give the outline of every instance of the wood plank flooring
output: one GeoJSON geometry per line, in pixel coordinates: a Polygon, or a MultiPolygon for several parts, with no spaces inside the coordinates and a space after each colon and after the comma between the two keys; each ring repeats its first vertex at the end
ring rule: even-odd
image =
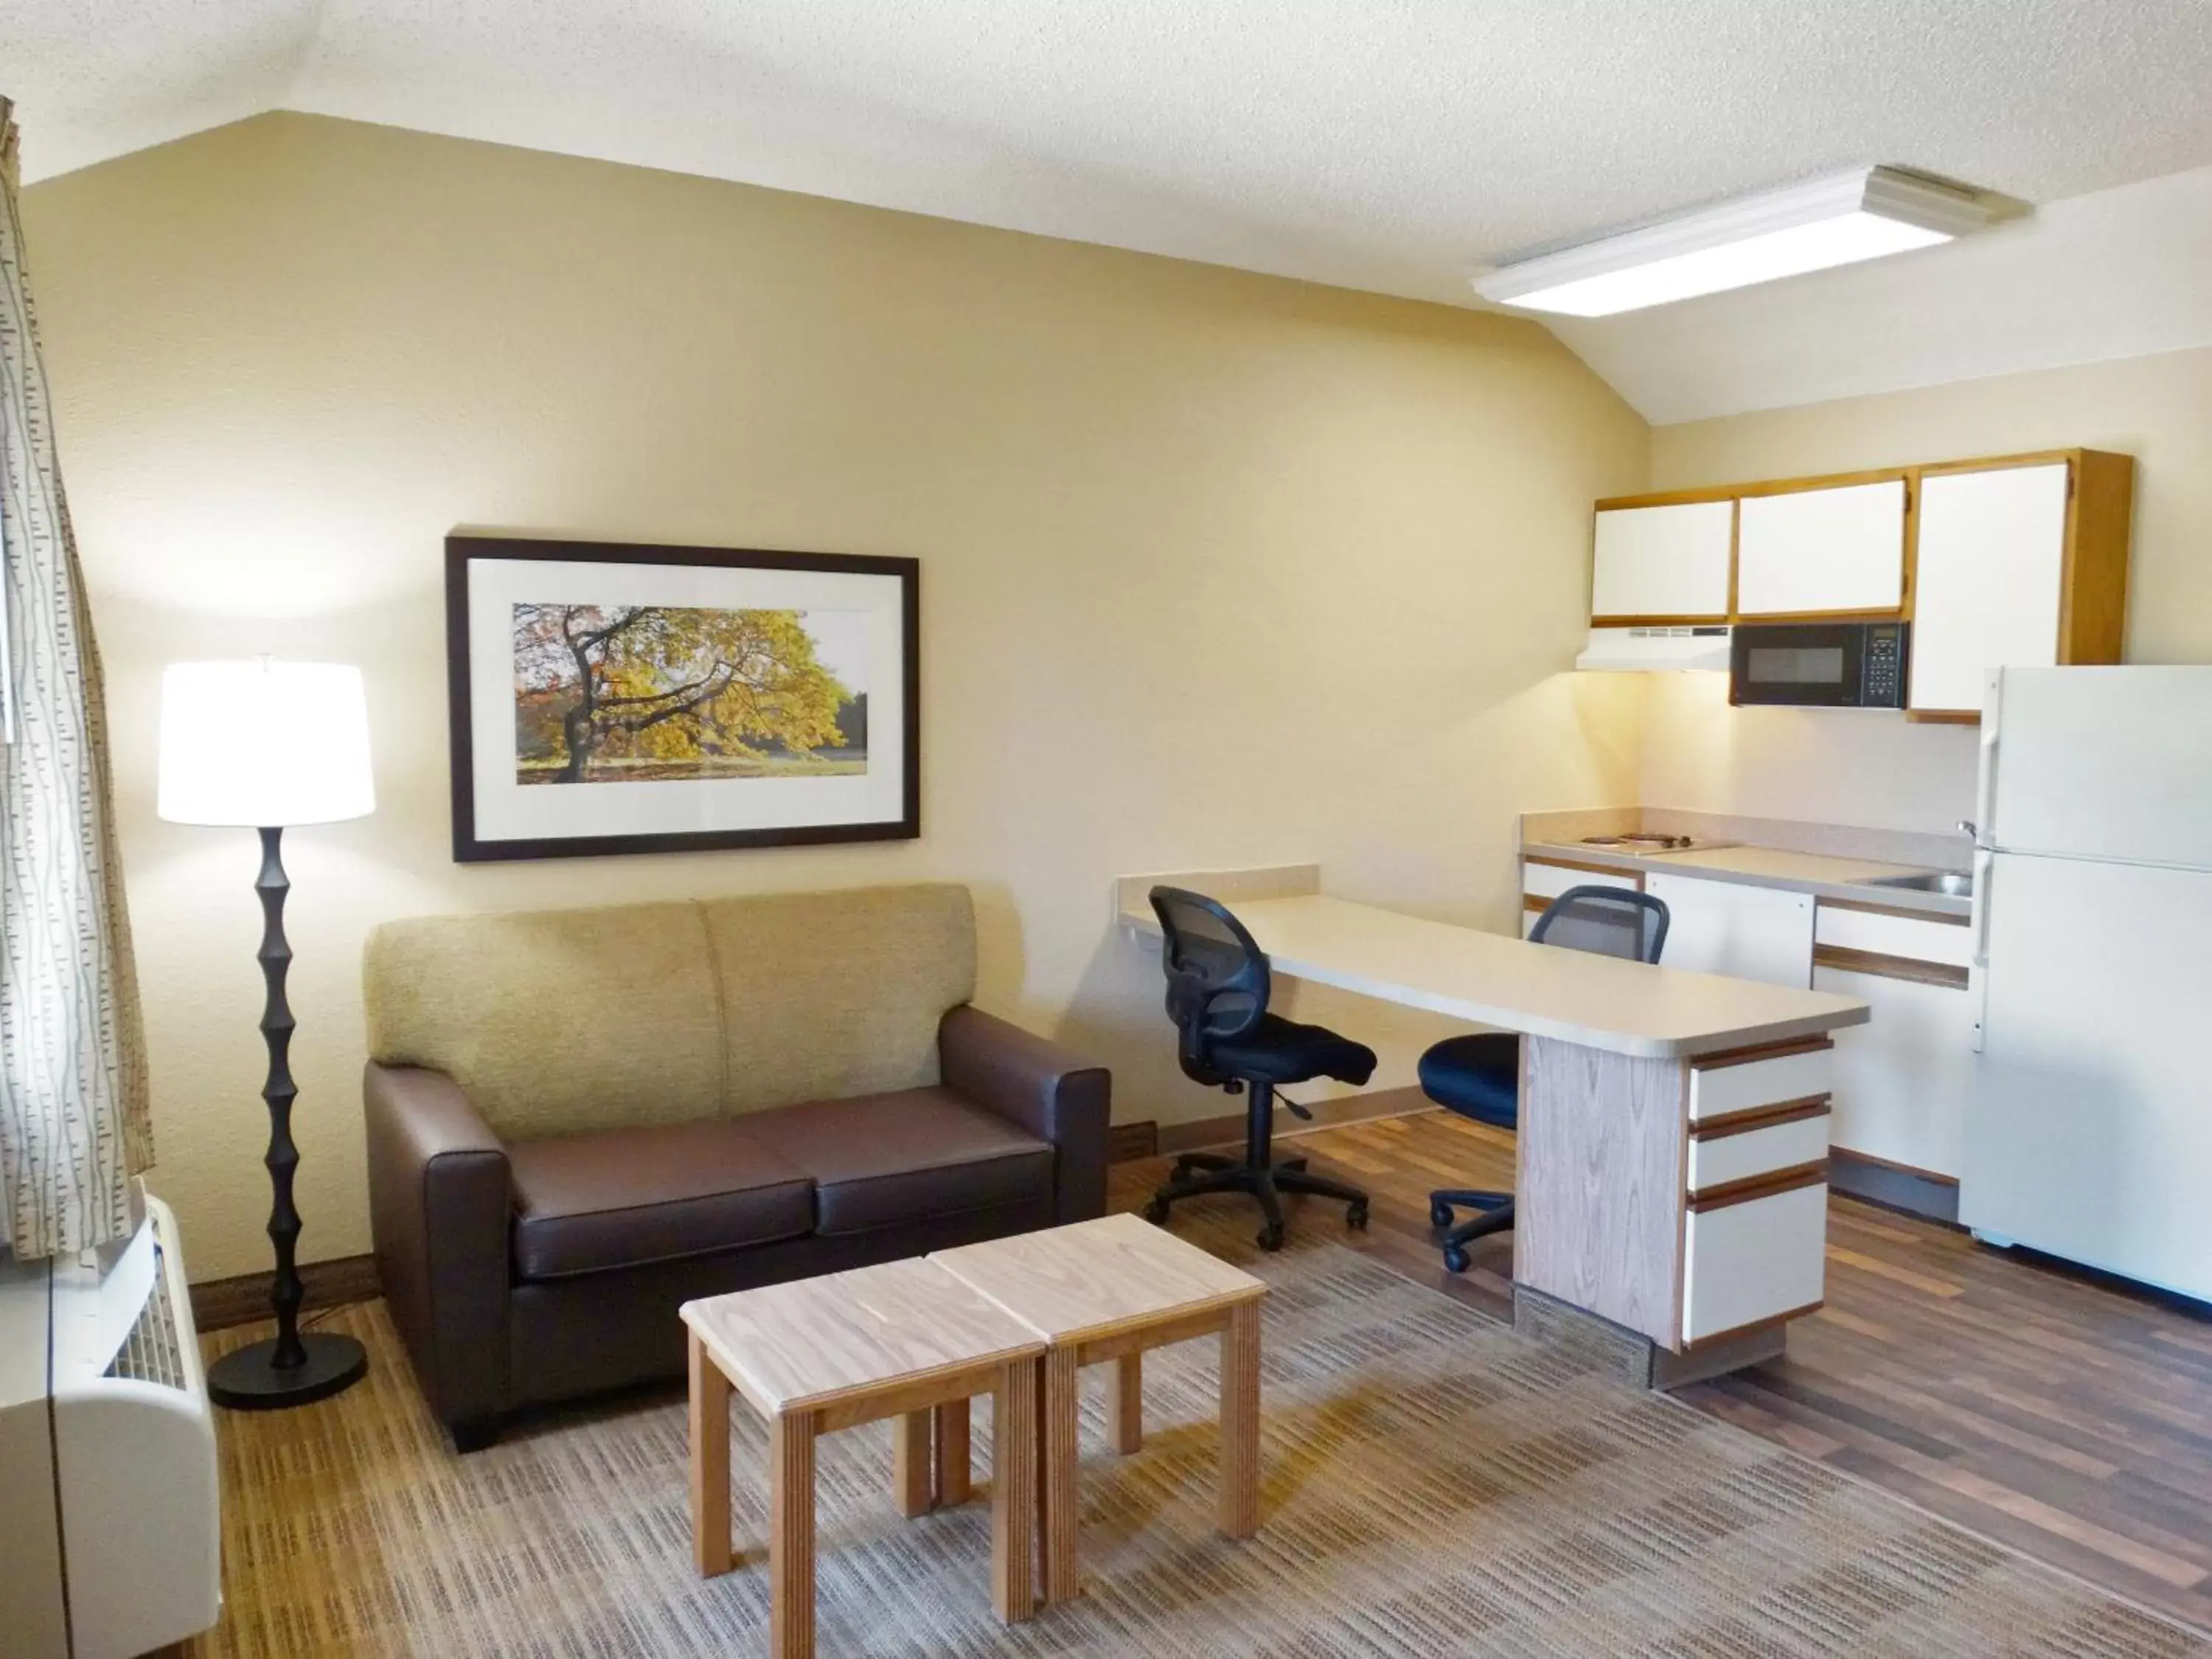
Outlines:
{"type": "MultiPolygon", "coordinates": [[[[2045,1263],[1982,1248],[1960,1232],[1840,1197],[1831,1199],[1826,1309],[1792,1328],[1786,1358],[1681,1392],[1698,1408],[1859,1476],[2024,1553],[2193,1624],[2212,1630],[2212,1318],[2045,1263]]],[[[1468,1274],[1445,1273],[1426,1225],[1431,1188],[1513,1184],[1512,1136],[1439,1111],[1320,1129],[1297,1138],[1316,1170],[1361,1183],[1372,1194],[1372,1224],[1364,1236],[1343,1229],[1340,1207],[1316,1199],[1287,1200],[1293,1228],[1322,1228],[1414,1278],[1500,1316],[1510,1317],[1511,1236],[1478,1241],[1468,1274]]],[[[1110,1201],[1136,1208],[1166,1172],[1164,1157],[1114,1166],[1110,1201]]],[[[1224,1206],[1249,1201],[1217,1197],[1192,1205],[1224,1206]]]]}

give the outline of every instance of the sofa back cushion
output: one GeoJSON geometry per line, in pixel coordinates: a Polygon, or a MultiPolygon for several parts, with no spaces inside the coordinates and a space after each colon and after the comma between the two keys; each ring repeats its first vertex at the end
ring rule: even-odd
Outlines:
{"type": "Polygon", "coordinates": [[[453,1078],[501,1139],[521,1139],[595,1129],[676,1124],[714,1116],[722,1108],[725,1052],[718,989],[702,906],[678,902],[599,908],[409,919],[385,923],[372,932],[364,957],[364,987],[371,1056],[382,1064],[429,1066],[453,1078]]]}
{"type": "Polygon", "coordinates": [[[726,1109],[739,1114],[771,1107],[934,1085],[939,1081],[938,1026],[945,1012],[972,998],[975,970],[975,933],[971,897],[965,885],[934,884],[730,898],[704,903],[706,928],[719,975],[726,1038],[726,1109]]]}

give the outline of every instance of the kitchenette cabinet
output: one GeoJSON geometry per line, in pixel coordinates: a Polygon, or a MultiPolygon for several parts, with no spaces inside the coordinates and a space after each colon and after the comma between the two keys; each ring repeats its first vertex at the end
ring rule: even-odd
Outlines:
{"type": "Polygon", "coordinates": [[[2006,462],[1922,469],[1908,708],[1919,719],[1978,719],[1986,672],[1993,667],[2117,663],[2121,656],[2134,463],[2128,457],[2095,452],[2075,452],[2006,462]]]}
{"type": "Polygon", "coordinates": [[[1984,674],[1996,666],[2112,664],[2121,660],[2135,463],[2125,454],[2066,450],[1610,499],[1595,504],[1590,667],[1713,665],[1695,653],[1635,654],[1599,642],[1624,629],[1658,633],[1662,625],[1747,623],[1830,617],[1901,621],[1911,625],[1906,713],[1914,720],[1978,720],[1984,674]]]}
{"type": "Polygon", "coordinates": [[[1724,622],[1729,613],[1735,526],[1735,502],[1723,501],[1620,507],[1600,502],[1595,515],[1591,613],[1603,625],[1635,622],[1724,622]]]}
{"type": "MultiPolygon", "coordinates": [[[[1523,934],[1551,899],[1577,884],[1639,888],[1666,902],[1671,922],[1662,965],[1830,992],[1865,1000],[1874,1011],[1869,1024],[1836,1033],[1825,1082],[1832,1109],[1817,1124],[1823,1146],[1842,1155],[1833,1177],[1838,1187],[1948,1220],[1954,1218],[1973,1063],[1975,996],[1972,995],[1972,933],[1966,917],[1885,904],[1876,896],[1847,900],[1680,871],[1615,869],[1536,855],[1523,860],[1523,934]]],[[[1718,1159],[1735,1151],[1723,1140],[1706,1151],[1718,1159]]]]}
{"type": "Polygon", "coordinates": [[[1740,501],[1736,611],[1745,620],[1856,614],[1897,615],[1904,604],[1908,483],[1901,472],[1895,477],[1854,484],[1778,489],[1769,494],[1747,494],[1740,501]]]}
{"type": "Polygon", "coordinates": [[[1692,876],[1653,872],[1645,876],[1644,890],[1668,905],[1669,926],[1662,961],[1664,965],[1801,988],[1810,987],[1814,937],[1814,899],[1809,894],[1692,876]]]}

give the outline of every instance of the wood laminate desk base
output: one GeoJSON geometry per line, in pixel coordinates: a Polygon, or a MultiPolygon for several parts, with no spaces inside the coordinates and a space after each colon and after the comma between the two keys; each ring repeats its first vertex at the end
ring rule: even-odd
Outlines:
{"type": "Polygon", "coordinates": [[[1773,1357],[1787,1322],[1820,1307],[1824,1286],[1830,1039],[1820,1036],[1682,1059],[1648,1059],[1534,1036],[1523,1038],[1516,1214],[1516,1316],[1523,1292],[1542,1299],[1530,1328],[1563,1332],[1565,1310],[1577,1310],[1650,1345],[1642,1381],[1666,1388],[1773,1357]]]}

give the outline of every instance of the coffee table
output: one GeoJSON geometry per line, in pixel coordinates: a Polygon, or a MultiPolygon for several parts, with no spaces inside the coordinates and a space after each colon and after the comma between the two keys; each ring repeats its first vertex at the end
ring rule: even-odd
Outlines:
{"type": "MultiPolygon", "coordinates": [[[[738,1563],[731,1529],[729,1404],[732,1389],[769,1422],[771,1651],[775,1659],[808,1659],[813,1651],[815,1587],[815,1445],[818,1435],[889,1417],[894,1419],[895,1487],[904,1511],[916,1514],[933,1503],[932,1413],[957,1405],[964,1431],[969,1400],[978,1393],[994,1395],[992,1597],[998,1617],[1011,1624],[1033,1614],[1036,1371],[1045,1345],[1035,1332],[944,1268],[916,1258],[684,1304],[690,1348],[690,1495],[696,1569],[703,1577],[727,1572],[738,1563]]],[[[966,1497],[964,1433],[959,1498],[966,1497]]]]}
{"type": "Polygon", "coordinates": [[[1145,1350],[1216,1333],[1222,1338],[1219,1397],[1222,1439],[1218,1525],[1231,1538],[1249,1536],[1259,1518],[1259,1377],[1263,1282],[1133,1214],[1118,1215],[939,1252],[929,1258],[1012,1315],[1048,1343],[1038,1372],[1037,1431],[1042,1474],[1037,1487],[1038,1527],[1043,1547],[1042,1600],[1056,1603],[1079,1594],[1077,1373],[1081,1366],[1111,1361],[1108,1415],[1114,1449],[1126,1454],[1141,1447],[1141,1356],[1145,1350]]]}

